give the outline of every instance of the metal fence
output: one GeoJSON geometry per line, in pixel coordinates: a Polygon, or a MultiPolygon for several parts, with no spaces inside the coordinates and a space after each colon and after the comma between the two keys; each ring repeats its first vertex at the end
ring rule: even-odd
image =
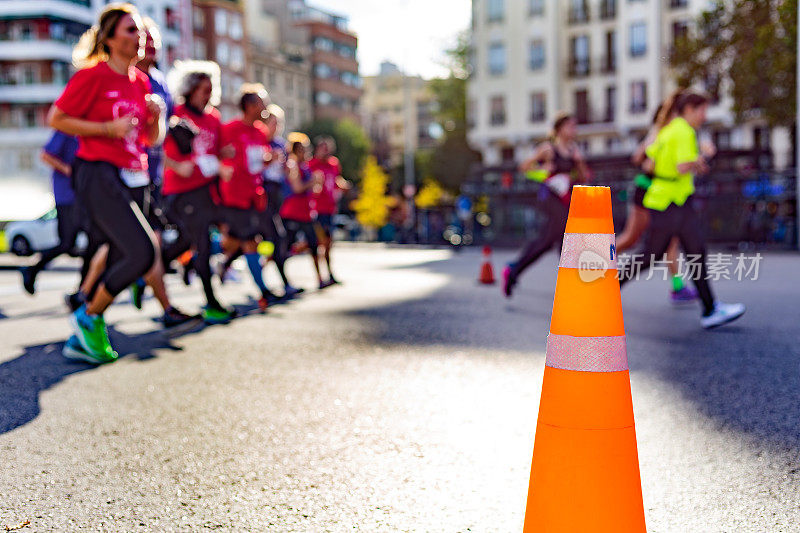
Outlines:
{"type": "MultiPolygon", "coordinates": [[[[763,154],[748,152],[746,158],[726,157],[721,159],[710,174],[695,180],[696,192],[693,196],[693,205],[702,215],[705,233],[709,242],[746,248],[761,246],[783,249],[796,248],[797,238],[797,196],[795,170],[774,171],[763,167],[763,154]]],[[[541,185],[522,176],[513,165],[476,168],[471,177],[462,187],[462,192],[470,197],[481,212],[476,214],[473,235],[474,243],[490,243],[501,246],[516,246],[536,235],[544,219],[537,198],[541,185]]],[[[636,171],[627,164],[627,158],[620,158],[617,162],[606,159],[605,164],[593,164],[593,184],[610,186],[612,193],[612,205],[615,227],[620,231],[628,214],[628,202],[632,189],[632,179],[636,171]]]]}

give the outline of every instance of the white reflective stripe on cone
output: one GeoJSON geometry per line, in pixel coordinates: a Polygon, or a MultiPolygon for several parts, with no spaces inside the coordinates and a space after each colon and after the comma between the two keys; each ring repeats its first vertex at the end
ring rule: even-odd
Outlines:
{"type": "Polygon", "coordinates": [[[610,372],[628,370],[628,365],[625,336],[587,337],[576,337],[568,335],[549,334],[547,339],[546,356],[546,365],[555,368],[578,371],[595,372],[610,372]]]}
{"type": "Polygon", "coordinates": [[[604,270],[617,268],[617,258],[614,234],[601,234],[565,233],[564,235],[559,267],[587,270],[604,270]]]}

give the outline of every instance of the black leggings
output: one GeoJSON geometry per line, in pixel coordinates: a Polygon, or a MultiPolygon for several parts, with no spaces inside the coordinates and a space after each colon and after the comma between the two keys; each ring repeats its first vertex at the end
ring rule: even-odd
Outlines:
{"type": "Polygon", "coordinates": [[[75,181],[76,193],[89,215],[93,234],[93,241],[109,243],[109,253],[102,281],[107,291],[114,297],[132,283],[147,273],[154,263],[156,250],[155,237],[144,216],[133,200],[128,189],[119,177],[119,169],[108,162],[98,162],[80,161],[76,164],[75,181]]]}
{"type": "Polygon", "coordinates": [[[57,226],[59,242],[56,246],[41,252],[39,261],[31,267],[31,270],[37,273],[45,268],[54,259],[60,255],[68,253],[74,248],[78,234],[82,228],[81,225],[82,210],[77,202],[66,205],[56,205],[57,217],[57,226]]]}
{"type": "Polygon", "coordinates": [[[510,279],[515,281],[522,272],[539,258],[543,254],[563,242],[563,236],[567,222],[568,208],[555,195],[548,191],[544,191],[540,199],[540,204],[546,219],[539,235],[527,244],[516,261],[511,266],[510,279]]]}
{"type": "Polygon", "coordinates": [[[217,207],[212,200],[209,185],[197,189],[164,197],[167,221],[177,226],[178,238],[163,249],[162,256],[165,266],[185,252],[194,246],[197,252],[193,262],[194,268],[201,280],[207,303],[210,307],[222,308],[213,292],[211,268],[210,266],[211,244],[209,229],[212,223],[216,222],[217,207]]]}
{"type": "Polygon", "coordinates": [[[691,198],[682,206],[671,204],[665,211],[649,210],[650,218],[649,230],[645,239],[644,254],[641,262],[629,262],[620,266],[619,275],[621,286],[635,277],[638,273],[646,271],[652,264],[653,260],[660,260],[666,252],[673,237],[677,236],[685,254],[699,258],[698,269],[690,276],[696,287],[703,306],[703,314],[707,315],[713,311],[714,303],[713,295],[707,278],[705,242],[700,230],[700,223],[699,216],[690,206],[691,198]]]}

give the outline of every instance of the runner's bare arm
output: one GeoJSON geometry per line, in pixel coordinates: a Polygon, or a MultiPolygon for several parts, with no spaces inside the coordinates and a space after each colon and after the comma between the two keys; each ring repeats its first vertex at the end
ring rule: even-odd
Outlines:
{"type": "Polygon", "coordinates": [[[520,171],[525,172],[543,168],[547,168],[553,156],[552,148],[549,142],[544,142],[537,146],[534,153],[530,158],[523,162],[520,167],[520,171]]]}
{"type": "Polygon", "coordinates": [[[40,158],[44,163],[58,171],[67,176],[71,176],[71,166],[45,151],[41,151],[40,158]]]}
{"type": "Polygon", "coordinates": [[[148,116],[145,127],[146,139],[150,146],[157,145],[163,141],[166,131],[164,121],[160,120],[162,113],[164,112],[165,106],[163,99],[159,96],[155,94],[146,94],[145,99],[147,108],[148,116]]]}

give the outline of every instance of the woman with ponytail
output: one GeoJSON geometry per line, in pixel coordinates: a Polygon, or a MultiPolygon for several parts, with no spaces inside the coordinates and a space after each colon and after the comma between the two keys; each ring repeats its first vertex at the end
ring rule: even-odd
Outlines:
{"type": "Polygon", "coordinates": [[[147,76],[134,67],[142,56],[145,39],[142,21],[135,7],[129,4],[110,4],[100,15],[98,23],[84,34],[73,53],[73,60],[78,70],[51,109],[48,117],[49,125],[55,129],[78,136],[79,146],[73,175],[76,193],[89,214],[94,240],[109,244],[107,265],[100,281],[87,297],[88,301],[72,314],[71,320],[75,333],[65,344],[64,355],[97,364],[114,361],[117,357],[109,342],[103,313],[121,291],[149,271],[154,262],[156,251],[155,238],[141,210],[133,200],[129,189],[149,185],[146,147],[160,141],[163,135],[161,99],[152,95],[147,76]]]}

